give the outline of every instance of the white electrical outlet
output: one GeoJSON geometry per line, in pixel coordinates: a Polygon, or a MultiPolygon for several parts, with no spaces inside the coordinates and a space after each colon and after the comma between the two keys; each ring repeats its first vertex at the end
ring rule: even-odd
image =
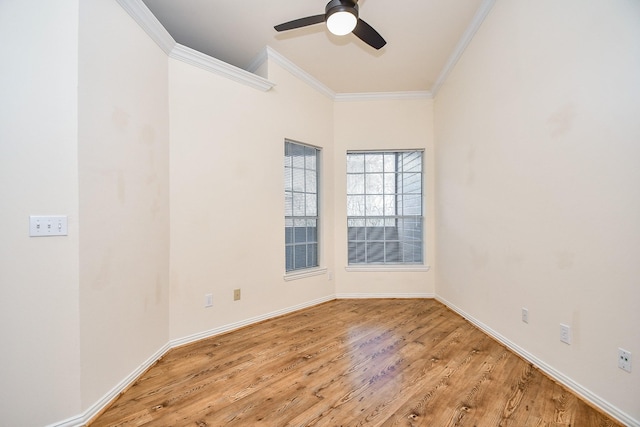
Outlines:
{"type": "Polygon", "coordinates": [[[63,236],[68,234],[67,230],[68,226],[67,216],[55,215],[57,216],[32,216],[29,217],[29,236],[34,237],[63,236]]]}
{"type": "Polygon", "coordinates": [[[618,367],[628,372],[631,372],[631,352],[628,351],[621,348],[619,348],[618,351],[618,367]]]}
{"type": "Polygon", "coordinates": [[[208,307],[212,307],[213,305],[213,295],[211,294],[205,294],[205,308],[208,307]]]}
{"type": "Polygon", "coordinates": [[[522,310],[522,322],[527,323],[529,323],[529,316],[528,309],[523,307],[522,310]]]}
{"type": "Polygon", "coordinates": [[[571,329],[570,325],[560,324],[560,341],[570,345],[571,343],[571,329]]]}

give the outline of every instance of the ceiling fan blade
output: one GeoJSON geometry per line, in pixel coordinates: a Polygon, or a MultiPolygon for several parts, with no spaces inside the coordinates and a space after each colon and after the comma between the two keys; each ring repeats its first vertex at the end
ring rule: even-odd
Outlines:
{"type": "Polygon", "coordinates": [[[298,19],[281,24],[274,26],[275,30],[279,32],[294,29],[321,23],[325,21],[325,15],[323,14],[321,15],[316,15],[298,19]]]}
{"type": "Polygon", "coordinates": [[[366,43],[376,49],[380,49],[387,43],[377,31],[363,20],[359,18],[357,24],[352,32],[359,38],[366,43]]]}

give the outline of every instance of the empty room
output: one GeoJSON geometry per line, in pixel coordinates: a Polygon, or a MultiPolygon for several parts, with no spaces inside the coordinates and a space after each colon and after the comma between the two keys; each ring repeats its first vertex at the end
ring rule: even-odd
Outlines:
{"type": "Polygon", "coordinates": [[[0,131],[0,334],[0,425],[5,426],[479,426],[640,426],[640,81],[640,0],[332,0],[223,2],[210,0],[77,0],[37,1],[1,0],[0,131]]]}

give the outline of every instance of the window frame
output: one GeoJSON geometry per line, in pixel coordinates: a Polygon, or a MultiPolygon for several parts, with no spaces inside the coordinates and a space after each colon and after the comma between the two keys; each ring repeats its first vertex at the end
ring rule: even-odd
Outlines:
{"type": "Polygon", "coordinates": [[[285,138],[284,143],[284,185],[285,255],[285,280],[291,280],[323,273],[326,269],[320,268],[321,262],[321,188],[322,148],[317,146],[285,138]],[[311,149],[315,151],[315,162],[314,169],[309,169],[307,165],[307,153],[303,155],[304,167],[300,168],[293,165],[293,156],[289,155],[287,147],[299,147],[305,150],[311,149]],[[304,197],[304,215],[296,215],[294,204],[294,193],[304,197]],[[302,191],[294,189],[294,170],[302,171],[304,189],[302,191]],[[296,247],[305,246],[305,261],[304,265],[296,267],[296,247]],[[297,242],[296,233],[296,222],[305,222],[305,239],[297,242]],[[308,215],[307,195],[315,195],[315,215],[308,215]],[[311,171],[315,172],[315,193],[307,190],[309,176],[306,174],[311,171]],[[309,246],[315,246],[315,263],[309,263],[309,246]],[[309,228],[314,228],[313,233],[316,240],[309,240],[309,228]],[[290,269],[289,248],[292,247],[291,260],[292,265],[290,269]],[[309,227],[309,221],[315,222],[315,227],[309,227]],[[287,155],[292,158],[291,163],[288,164],[287,155]],[[290,179],[286,174],[291,173],[290,179]],[[291,227],[287,226],[291,221],[291,227]]]}
{"type": "MultiPolygon", "coordinates": [[[[347,199],[346,214],[347,271],[427,271],[431,268],[426,265],[425,219],[425,149],[412,149],[347,150],[346,155],[346,175],[345,190],[347,199]],[[405,193],[401,190],[398,179],[406,174],[415,174],[415,171],[406,171],[399,167],[397,155],[405,153],[415,153],[419,155],[420,161],[419,176],[419,193],[405,193]],[[397,225],[398,221],[413,220],[419,232],[419,239],[401,236],[401,232],[397,230],[398,238],[394,239],[387,237],[387,224],[393,220],[397,225]],[[350,155],[382,155],[382,170],[366,171],[366,156],[361,171],[350,171],[350,155]],[[408,194],[415,195],[419,194],[419,214],[398,214],[398,204],[408,194]],[[367,220],[377,220],[382,221],[384,233],[383,239],[371,239],[359,237],[360,227],[365,230],[369,227],[376,228],[374,221],[367,220]],[[378,180],[379,192],[367,187],[367,175],[372,176],[376,174],[384,176],[385,173],[394,174],[393,192],[388,192],[387,177],[378,180]],[[382,197],[382,214],[371,215],[367,207],[367,196],[373,196],[382,197]],[[372,248],[374,243],[383,248],[382,260],[376,259],[365,251],[364,255],[359,255],[358,244],[372,248]],[[406,244],[410,246],[419,245],[419,256],[414,250],[410,258],[417,259],[408,261],[404,253],[406,244]],[[386,170],[384,154],[392,154],[396,157],[393,170],[386,170]],[[397,244],[398,252],[387,251],[387,243],[397,244]],[[364,206],[360,207],[357,203],[353,203],[353,198],[361,197],[364,206]],[[362,182],[349,178],[358,175],[362,175],[362,182]],[[400,258],[392,261],[387,260],[387,254],[400,258]],[[362,192],[354,191],[354,181],[357,187],[361,186],[362,192]],[[358,215],[352,215],[354,207],[362,213],[358,215]],[[386,197],[392,197],[392,203],[387,204],[386,197]],[[394,210],[394,215],[388,214],[389,210],[394,210]],[[363,225],[350,226],[355,223],[363,225]]],[[[398,229],[398,225],[391,227],[398,229]]]]}

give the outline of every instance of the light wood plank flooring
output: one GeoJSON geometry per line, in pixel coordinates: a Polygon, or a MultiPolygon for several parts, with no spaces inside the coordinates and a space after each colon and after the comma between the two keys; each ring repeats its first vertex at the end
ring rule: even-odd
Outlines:
{"type": "Polygon", "coordinates": [[[108,426],[421,426],[439,427],[448,426],[572,426],[579,427],[620,425],[594,409],[438,302],[428,299],[377,299],[373,300],[337,300],[171,350],[92,423],[91,427],[108,426]]]}

